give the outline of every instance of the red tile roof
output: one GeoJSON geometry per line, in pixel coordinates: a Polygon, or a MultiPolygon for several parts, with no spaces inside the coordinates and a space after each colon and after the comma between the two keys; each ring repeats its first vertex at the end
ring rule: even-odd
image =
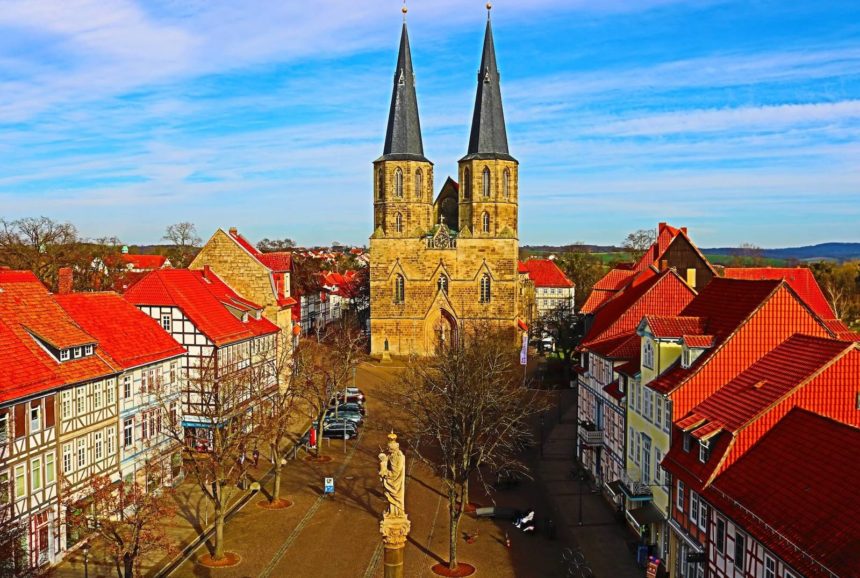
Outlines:
{"type": "Polygon", "coordinates": [[[198,329],[218,346],[248,339],[255,336],[276,333],[279,328],[263,317],[259,320],[254,318],[254,312],[261,311],[261,307],[240,296],[210,270],[205,276],[202,270],[164,269],[151,272],[127,291],[124,297],[137,306],[150,305],[174,306],[180,308],[198,329]],[[250,312],[247,321],[242,321],[231,310],[240,315],[250,312]]]}
{"type": "Polygon", "coordinates": [[[647,387],[664,394],[672,391],[678,387],[703,366],[719,345],[725,341],[733,332],[774,294],[780,286],[781,281],[768,280],[764,281],[750,281],[719,278],[715,278],[680,312],[682,316],[698,317],[707,319],[705,326],[708,335],[712,335],[714,348],[705,351],[690,368],[683,368],[678,363],[650,382],[647,387]]]}
{"type": "Polygon", "coordinates": [[[715,342],[715,336],[707,334],[701,335],[694,335],[686,334],[682,336],[682,340],[688,348],[712,348],[715,342]]]}
{"type": "Polygon", "coordinates": [[[646,315],[642,322],[647,322],[651,332],[656,338],[673,338],[680,339],[683,335],[690,334],[701,334],[704,329],[704,321],[703,317],[682,316],[646,315]]]}
{"type": "Polygon", "coordinates": [[[854,332],[842,321],[837,319],[827,319],[823,321],[828,330],[834,334],[835,338],[847,341],[860,341],[860,333],[854,332]]]}
{"type": "Polygon", "coordinates": [[[615,399],[620,401],[626,396],[620,389],[618,380],[616,380],[611,383],[603,387],[603,391],[615,399]]]}
{"type": "Polygon", "coordinates": [[[120,257],[122,261],[133,266],[134,268],[144,270],[153,270],[158,269],[164,266],[167,260],[167,257],[160,255],[128,254],[121,254],[120,257]]]}
{"type": "Polygon", "coordinates": [[[98,339],[100,349],[106,353],[120,366],[127,369],[182,355],[186,352],[155,320],[115,293],[73,293],[54,296],[56,300],[71,318],[86,331],[98,339]]]}
{"type": "Polygon", "coordinates": [[[531,259],[519,263],[519,267],[524,267],[535,287],[555,287],[570,288],[574,287],[574,283],[566,276],[554,261],[547,259],[531,259]]]}
{"type": "Polygon", "coordinates": [[[692,300],[696,293],[674,271],[668,270],[659,273],[652,269],[648,269],[637,276],[623,291],[607,302],[595,313],[591,326],[583,341],[583,346],[588,347],[590,343],[602,340],[635,330],[645,314],[676,314],[692,300]]]}
{"type": "Polygon", "coordinates": [[[794,409],[740,459],[717,478],[704,497],[712,504],[742,526],[777,556],[808,578],[831,576],[857,576],[860,568],[860,502],[856,495],[857,458],[860,454],[860,430],[800,409],[794,409]]]}
{"type": "Polygon", "coordinates": [[[581,313],[592,313],[614,296],[619,291],[632,280],[637,273],[621,265],[612,269],[594,285],[590,294],[581,309],[581,313]]]}
{"type": "Polygon", "coordinates": [[[788,284],[809,307],[818,315],[824,319],[833,319],[835,315],[810,269],[801,267],[789,268],[758,267],[760,268],[726,268],[723,273],[726,278],[755,280],[772,279],[785,279],[788,284]]]}
{"type": "Polygon", "coordinates": [[[96,338],[82,330],[62,309],[43,285],[29,272],[2,270],[0,274],[0,359],[15,361],[5,364],[0,374],[0,402],[50,390],[58,386],[101,378],[116,374],[120,370],[98,347],[96,338]],[[36,335],[62,348],[91,344],[95,344],[94,354],[76,359],[60,362],[37,342],[36,335]]]}
{"type": "Polygon", "coordinates": [[[603,340],[591,342],[587,345],[588,350],[608,359],[621,360],[625,360],[632,359],[640,354],[641,348],[641,339],[636,332],[630,332],[617,336],[608,338],[603,340]]]}
{"type": "Polygon", "coordinates": [[[291,269],[291,261],[292,255],[288,252],[282,252],[260,253],[258,252],[256,256],[259,261],[274,272],[289,272],[291,269]]]}

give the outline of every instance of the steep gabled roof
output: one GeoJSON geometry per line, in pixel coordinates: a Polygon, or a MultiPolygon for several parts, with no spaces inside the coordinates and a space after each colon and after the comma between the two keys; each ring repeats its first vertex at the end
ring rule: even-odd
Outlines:
{"type": "Polygon", "coordinates": [[[64,381],[56,371],[53,364],[48,362],[44,355],[39,355],[24,343],[20,335],[16,332],[0,318],[0,359],[7,360],[14,360],[14,363],[4,363],[3,371],[0,371],[0,403],[28,396],[52,389],[63,385],[64,381]]]}
{"type": "Polygon", "coordinates": [[[165,269],[151,272],[128,290],[123,297],[138,306],[150,305],[173,306],[178,307],[200,331],[218,346],[226,345],[260,335],[276,333],[279,328],[263,317],[256,319],[256,315],[262,310],[260,306],[240,296],[211,271],[176,269],[165,269]],[[248,317],[243,321],[242,316],[248,317]]]}
{"type": "Polygon", "coordinates": [[[643,316],[647,314],[676,314],[690,302],[696,294],[673,270],[667,270],[659,273],[653,269],[648,269],[637,276],[623,291],[607,302],[595,313],[592,324],[583,340],[583,347],[589,347],[591,342],[595,342],[633,331],[637,328],[643,316]]]}
{"type": "Polygon", "coordinates": [[[547,259],[529,259],[523,262],[518,262],[518,271],[528,273],[530,280],[534,283],[535,287],[552,287],[569,288],[574,287],[574,283],[567,277],[554,261],[547,259]]]}
{"type": "Polygon", "coordinates": [[[835,313],[828,302],[810,269],[801,267],[789,268],[755,267],[748,268],[725,268],[724,273],[725,278],[754,280],[773,279],[784,279],[800,298],[818,315],[823,319],[835,319],[835,313]]]}
{"type": "Polygon", "coordinates": [[[88,333],[97,338],[99,347],[119,366],[126,369],[183,355],[186,351],[155,320],[115,293],[76,293],[56,295],[55,300],[73,320],[88,333]]]}
{"type": "Polygon", "coordinates": [[[581,308],[581,313],[592,313],[613,297],[636,276],[636,272],[625,266],[617,266],[612,269],[592,287],[592,290],[586,301],[581,308]]]}
{"type": "Polygon", "coordinates": [[[704,329],[705,319],[701,317],[685,316],[647,315],[643,319],[643,323],[647,323],[653,336],[659,339],[680,339],[682,336],[690,334],[695,335],[703,333],[704,329]]]}
{"type": "Polygon", "coordinates": [[[719,476],[704,494],[705,499],[740,525],[776,555],[805,576],[812,578],[828,576],[856,576],[860,563],[860,502],[856,498],[857,457],[860,453],[860,430],[801,409],[794,409],[776,425],[735,463],[719,476]]]}
{"type": "Polygon", "coordinates": [[[597,341],[589,342],[587,346],[588,350],[608,359],[619,360],[624,360],[633,359],[639,356],[641,349],[641,339],[634,331],[597,341]]]}

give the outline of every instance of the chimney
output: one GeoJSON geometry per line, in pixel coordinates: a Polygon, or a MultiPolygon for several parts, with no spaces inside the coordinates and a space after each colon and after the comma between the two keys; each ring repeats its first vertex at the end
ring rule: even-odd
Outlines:
{"type": "Polygon", "coordinates": [[[71,267],[61,267],[58,272],[58,294],[68,294],[72,292],[73,284],[73,271],[71,267]]]}
{"type": "Polygon", "coordinates": [[[659,222],[658,225],[658,234],[666,228],[667,224],[666,222],[659,222]]]}
{"type": "Polygon", "coordinates": [[[232,227],[228,229],[231,236],[236,236],[238,235],[238,231],[236,227],[232,227]]]}
{"type": "Polygon", "coordinates": [[[684,232],[685,236],[688,232],[687,227],[681,227],[680,229],[683,234],[684,232]]]}
{"type": "Polygon", "coordinates": [[[203,278],[207,280],[211,280],[211,267],[208,265],[204,265],[203,268],[203,278]]]}

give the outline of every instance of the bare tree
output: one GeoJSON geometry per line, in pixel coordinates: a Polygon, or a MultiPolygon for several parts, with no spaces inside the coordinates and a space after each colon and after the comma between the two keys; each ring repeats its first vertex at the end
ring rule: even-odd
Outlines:
{"type": "Polygon", "coordinates": [[[296,245],[294,240],[289,238],[279,239],[273,239],[265,238],[257,243],[257,249],[262,252],[266,253],[269,252],[275,252],[286,251],[295,248],[296,245]]]}
{"type": "Polygon", "coordinates": [[[355,368],[366,358],[366,341],[359,328],[355,315],[347,313],[338,320],[330,324],[320,335],[319,340],[309,339],[302,340],[294,349],[291,383],[297,397],[301,399],[316,424],[317,456],[321,450],[321,439],[324,417],[333,399],[353,382],[355,368]]]}
{"type": "Polygon", "coordinates": [[[59,223],[45,216],[37,218],[24,218],[12,221],[0,219],[0,264],[12,268],[32,271],[44,283],[50,287],[56,288],[58,269],[64,266],[74,266],[80,264],[81,256],[80,251],[81,241],[74,226],[69,223],[59,223]]]}
{"type": "Polygon", "coordinates": [[[585,334],[585,316],[576,314],[569,304],[562,304],[542,315],[538,325],[554,340],[556,347],[564,356],[564,369],[565,383],[570,385],[572,355],[582,340],[585,334]]]}
{"type": "Polygon", "coordinates": [[[84,491],[88,497],[88,506],[84,509],[75,508],[75,502],[66,503],[69,514],[67,521],[75,530],[93,532],[107,545],[107,552],[116,569],[118,578],[130,578],[141,575],[141,562],[143,557],[151,553],[163,555],[172,553],[177,549],[164,523],[164,519],[175,515],[175,508],[170,489],[162,488],[152,492],[146,485],[151,473],[148,463],[144,470],[143,481],[136,480],[129,482],[121,480],[115,485],[109,476],[98,475],[88,480],[84,491]]]}
{"type": "MultiPolygon", "coordinates": [[[[192,367],[181,386],[183,396],[189,400],[185,421],[195,423],[195,428],[185,428],[177,412],[168,410],[168,433],[172,439],[181,444],[185,457],[185,472],[197,485],[214,509],[215,535],[212,558],[220,561],[225,555],[223,530],[228,506],[247,478],[249,463],[245,458],[246,452],[257,444],[260,434],[256,413],[268,411],[269,399],[277,389],[277,376],[270,371],[271,380],[262,379],[262,373],[256,373],[255,364],[243,367],[239,363],[229,367],[219,367],[218,355],[214,355],[200,358],[199,367],[192,367]]],[[[172,399],[160,402],[165,409],[172,403],[172,399]]]]}
{"type": "Polygon", "coordinates": [[[189,222],[182,222],[169,225],[166,229],[163,240],[168,241],[173,245],[169,253],[170,260],[174,267],[179,268],[185,268],[190,264],[194,257],[202,242],[193,223],[189,222]]]}
{"type": "Polygon", "coordinates": [[[11,499],[11,482],[8,472],[0,475],[0,576],[29,578],[40,575],[38,569],[30,565],[26,548],[27,528],[26,522],[19,517],[15,516],[11,499]]]}
{"type": "Polygon", "coordinates": [[[449,569],[457,568],[457,549],[459,526],[464,506],[468,503],[470,479],[476,476],[487,491],[491,488],[480,474],[481,467],[487,466],[497,471],[515,470],[527,473],[526,467],[518,458],[531,436],[529,418],[545,407],[539,397],[522,384],[511,334],[485,326],[460,329],[458,339],[441,348],[433,358],[411,360],[397,395],[408,416],[407,435],[413,449],[442,479],[448,499],[449,523],[449,569]]]}
{"type": "Polygon", "coordinates": [[[732,266],[745,267],[763,266],[766,262],[763,249],[760,247],[751,243],[742,243],[738,248],[733,251],[731,262],[732,266]]]}
{"type": "Polygon", "coordinates": [[[641,229],[628,234],[622,243],[622,247],[630,254],[633,261],[638,261],[656,240],[656,232],[652,229],[641,229]]]}
{"type": "Polygon", "coordinates": [[[562,270],[576,285],[575,298],[575,309],[579,310],[589,295],[595,283],[603,277],[605,270],[603,263],[599,256],[591,254],[581,242],[568,247],[566,251],[555,261],[562,270]]]}

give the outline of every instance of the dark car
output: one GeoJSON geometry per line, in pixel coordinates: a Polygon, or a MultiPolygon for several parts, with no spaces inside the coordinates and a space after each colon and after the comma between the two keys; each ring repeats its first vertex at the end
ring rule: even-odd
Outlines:
{"type": "Polygon", "coordinates": [[[357,426],[360,426],[364,418],[360,413],[349,411],[339,411],[337,412],[333,409],[329,409],[324,416],[324,422],[339,421],[347,421],[353,423],[357,426]]]}
{"type": "Polygon", "coordinates": [[[356,395],[348,392],[345,398],[343,392],[339,392],[332,398],[331,403],[332,405],[336,403],[355,403],[361,405],[365,405],[365,399],[363,395],[356,395]]]}
{"type": "Polygon", "coordinates": [[[359,413],[366,416],[366,409],[363,404],[353,403],[342,403],[336,406],[333,405],[330,409],[331,411],[336,407],[339,412],[342,411],[350,412],[359,413]]]}
{"type": "Polygon", "coordinates": [[[331,421],[323,423],[323,437],[333,439],[343,439],[348,440],[357,437],[358,431],[355,426],[355,425],[349,422],[336,421],[331,421]]]}

